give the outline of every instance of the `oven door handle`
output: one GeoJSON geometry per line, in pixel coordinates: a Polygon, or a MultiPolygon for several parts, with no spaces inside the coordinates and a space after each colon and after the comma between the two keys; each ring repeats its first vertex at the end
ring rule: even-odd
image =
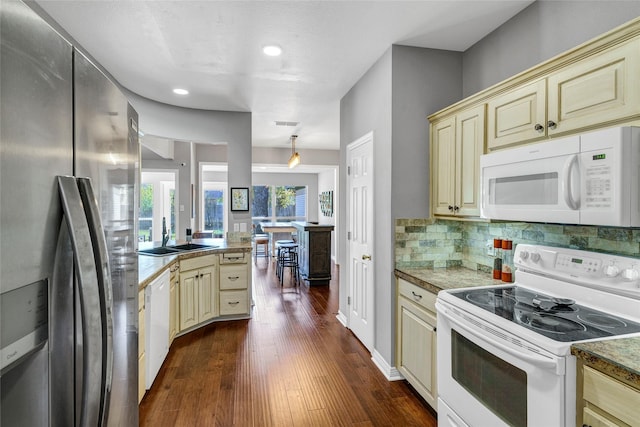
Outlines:
{"type": "Polygon", "coordinates": [[[530,354],[522,352],[518,352],[517,350],[507,346],[487,335],[481,334],[457,320],[445,307],[440,307],[440,312],[453,324],[467,333],[474,336],[478,339],[482,340],[499,349],[519,359],[522,359],[538,367],[549,370],[554,370],[559,375],[564,374],[564,365],[542,355],[538,356],[534,356],[530,354]]]}

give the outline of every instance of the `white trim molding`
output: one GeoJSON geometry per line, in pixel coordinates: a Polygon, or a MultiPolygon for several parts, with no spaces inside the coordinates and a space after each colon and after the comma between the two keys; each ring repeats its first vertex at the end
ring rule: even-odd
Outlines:
{"type": "Polygon", "coordinates": [[[403,380],[404,378],[396,368],[388,364],[388,363],[380,353],[374,350],[372,354],[372,360],[374,363],[387,379],[389,381],[394,381],[403,380]]]}

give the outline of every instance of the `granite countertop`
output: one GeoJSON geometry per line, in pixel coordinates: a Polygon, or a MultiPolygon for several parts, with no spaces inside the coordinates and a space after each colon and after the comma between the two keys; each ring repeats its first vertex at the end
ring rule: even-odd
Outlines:
{"type": "MultiPolygon", "coordinates": [[[[160,275],[161,272],[172,264],[180,260],[206,255],[221,253],[238,252],[249,252],[252,248],[251,243],[231,243],[224,239],[193,239],[193,243],[215,246],[215,248],[193,251],[178,254],[159,257],[144,255],[138,255],[138,274],[139,290],[143,289],[153,280],[160,275]]],[[[161,242],[141,242],[138,249],[148,249],[160,246],[161,242]]],[[[187,243],[169,241],[170,245],[176,244],[187,243]]]]}
{"type": "Polygon", "coordinates": [[[395,271],[396,276],[436,294],[441,290],[469,287],[497,285],[504,285],[508,283],[493,279],[488,273],[486,273],[462,267],[449,267],[445,268],[426,268],[414,269],[396,268],[395,271]]]}
{"type": "Polygon", "coordinates": [[[640,337],[628,337],[574,344],[571,348],[571,353],[588,365],[606,374],[619,378],[628,383],[640,389],[640,337]]]}

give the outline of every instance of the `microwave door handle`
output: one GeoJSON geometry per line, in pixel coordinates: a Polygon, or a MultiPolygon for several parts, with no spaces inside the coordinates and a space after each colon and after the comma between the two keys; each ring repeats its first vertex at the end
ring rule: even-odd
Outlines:
{"type": "Polygon", "coordinates": [[[511,348],[494,339],[487,335],[481,334],[460,322],[444,307],[440,307],[440,313],[442,314],[452,323],[458,328],[475,337],[519,359],[525,360],[535,366],[545,369],[552,369],[559,375],[563,374],[562,366],[554,360],[543,356],[535,356],[511,348]]]}
{"type": "Polygon", "coordinates": [[[563,168],[562,185],[562,190],[564,199],[566,203],[570,209],[575,210],[579,209],[579,200],[574,200],[572,192],[573,182],[572,178],[573,174],[572,174],[574,167],[578,167],[578,155],[574,154],[566,161],[563,168]]]}

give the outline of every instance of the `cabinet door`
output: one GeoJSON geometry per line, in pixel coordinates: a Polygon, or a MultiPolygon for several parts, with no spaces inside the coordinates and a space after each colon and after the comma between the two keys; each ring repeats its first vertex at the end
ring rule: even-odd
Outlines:
{"type": "Polygon", "coordinates": [[[432,171],[431,175],[433,182],[432,188],[433,196],[433,207],[435,215],[452,215],[455,202],[455,193],[454,189],[455,181],[455,118],[454,117],[435,123],[432,127],[432,131],[431,135],[432,159],[431,163],[432,171]]]}
{"type": "Polygon", "coordinates": [[[199,274],[198,270],[191,270],[180,273],[180,287],[179,292],[180,308],[179,312],[180,326],[180,330],[184,330],[197,324],[198,322],[198,290],[199,274]]]}
{"type": "Polygon", "coordinates": [[[198,323],[216,317],[218,314],[217,297],[217,293],[214,267],[207,267],[199,270],[198,297],[198,310],[199,312],[198,323]]]}
{"type": "Polygon", "coordinates": [[[461,113],[456,116],[456,165],[455,198],[454,210],[456,215],[475,216],[480,216],[479,202],[480,192],[479,184],[480,180],[480,156],[484,153],[485,131],[485,104],[461,113]]]}
{"type": "Polygon", "coordinates": [[[487,148],[491,150],[544,138],[546,137],[546,80],[542,79],[513,90],[489,100],[488,105],[488,127],[487,148]]]}
{"type": "Polygon", "coordinates": [[[555,129],[549,128],[549,135],[567,132],[612,121],[618,121],[640,114],[640,80],[637,75],[640,70],[640,40],[634,40],[618,47],[588,58],[548,77],[549,88],[548,99],[548,119],[556,124],[555,129]]]}
{"type": "Polygon", "coordinates": [[[436,318],[410,301],[403,297],[399,297],[398,306],[398,334],[399,338],[398,349],[398,368],[405,377],[433,408],[437,407],[436,378],[436,333],[435,328],[436,318]]]}

